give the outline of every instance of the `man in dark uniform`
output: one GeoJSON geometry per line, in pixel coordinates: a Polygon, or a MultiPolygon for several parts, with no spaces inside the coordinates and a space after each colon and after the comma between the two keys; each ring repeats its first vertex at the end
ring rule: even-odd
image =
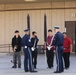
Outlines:
{"type": "Polygon", "coordinates": [[[22,39],[22,43],[24,50],[24,68],[25,72],[30,72],[28,71],[32,72],[36,72],[38,71],[34,71],[34,69],[32,61],[32,53],[31,49],[32,45],[31,40],[29,34],[29,29],[25,29],[27,30],[24,30],[25,34],[22,39]],[[29,69],[28,67],[29,64],[29,69]]]}
{"type": "Polygon", "coordinates": [[[33,46],[31,49],[32,49],[32,55],[34,67],[36,70],[37,66],[36,68],[37,62],[37,56],[38,52],[37,45],[39,40],[37,36],[37,33],[34,31],[33,30],[32,35],[31,42],[33,46]]]}
{"type": "Polygon", "coordinates": [[[21,68],[21,46],[22,40],[19,34],[19,31],[17,30],[15,31],[15,35],[12,39],[12,48],[14,53],[13,58],[14,67],[13,65],[12,68],[17,68],[17,60],[18,62],[18,68],[21,68]]]}
{"type": "Polygon", "coordinates": [[[52,30],[50,28],[48,31],[48,36],[46,42],[46,47],[45,45],[46,49],[45,47],[46,52],[47,62],[48,68],[50,68],[50,70],[53,66],[54,54],[54,50],[55,48],[51,46],[53,41],[53,39],[52,30]]]}
{"type": "Polygon", "coordinates": [[[60,31],[59,29],[61,28],[59,26],[55,26],[54,28],[55,34],[56,32],[52,45],[56,47],[56,56],[57,68],[55,72],[53,73],[62,73],[64,71],[63,64],[63,57],[62,59],[63,55],[63,47],[64,39],[63,35],[60,31]]]}

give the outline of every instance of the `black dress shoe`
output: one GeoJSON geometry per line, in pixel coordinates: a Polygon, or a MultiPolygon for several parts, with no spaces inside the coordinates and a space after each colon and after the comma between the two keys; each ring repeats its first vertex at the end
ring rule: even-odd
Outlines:
{"type": "Polygon", "coordinates": [[[17,68],[17,66],[12,66],[12,68],[17,68]]]}
{"type": "Polygon", "coordinates": [[[18,66],[18,68],[21,68],[21,66],[18,66]]]}
{"type": "Polygon", "coordinates": [[[28,72],[30,71],[26,71],[24,72],[28,72]]]}
{"type": "Polygon", "coordinates": [[[48,68],[51,69],[51,67],[48,68]]]}
{"type": "Polygon", "coordinates": [[[61,71],[61,72],[65,72],[63,71],[65,70],[61,71]]]}
{"type": "Polygon", "coordinates": [[[70,69],[67,67],[65,67],[65,69],[70,69]]]}
{"type": "Polygon", "coordinates": [[[53,73],[61,73],[61,71],[56,71],[53,73]]]}
{"type": "Polygon", "coordinates": [[[38,71],[29,71],[32,73],[36,73],[38,71]]]}

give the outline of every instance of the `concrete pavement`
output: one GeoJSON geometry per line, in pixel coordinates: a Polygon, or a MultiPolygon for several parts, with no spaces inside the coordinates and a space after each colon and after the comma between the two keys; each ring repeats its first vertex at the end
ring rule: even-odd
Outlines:
{"type": "Polygon", "coordinates": [[[35,73],[32,73],[28,72],[30,73],[25,73],[24,71],[23,64],[23,60],[24,58],[22,54],[22,68],[20,69],[16,68],[18,69],[13,69],[11,68],[13,64],[11,62],[12,56],[5,54],[0,54],[0,75],[76,75],[76,56],[75,55],[71,55],[71,59],[69,60],[71,60],[71,64],[70,69],[66,70],[64,70],[64,72],[59,74],[55,74],[53,73],[56,69],[56,62],[54,58],[54,68],[50,69],[47,68],[47,65],[45,59],[45,55],[38,55],[38,60],[37,71],[39,72],[35,73]]]}

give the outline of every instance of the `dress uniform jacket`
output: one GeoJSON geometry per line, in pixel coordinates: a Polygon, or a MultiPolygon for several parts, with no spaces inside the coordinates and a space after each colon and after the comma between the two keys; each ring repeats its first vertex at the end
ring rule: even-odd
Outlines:
{"type": "Polygon", "coordinates": [[[31,41],[30,36],[26,34],[26,36],[25,34],[23,38],[22,39],[22,44],[24,48],[24,68],[25,72],[30,71],[30,72],[34,70],[32,60],[32,53],[31,49],[32,45],[31,41]],[[28,67],[29,64],[29,69],[28,67]]]}
{"type": "Polygon", "coordinates": [[[57,68],[57,72],[63,72],[64,68],[63,70],[63,57],[62,59],[63,55],[63,48],[64,38],[62,33],[61,32],[57,32],[55,35],[53,42],[53,46],[57,47],[56,48],[56,56],[57,68]]]}

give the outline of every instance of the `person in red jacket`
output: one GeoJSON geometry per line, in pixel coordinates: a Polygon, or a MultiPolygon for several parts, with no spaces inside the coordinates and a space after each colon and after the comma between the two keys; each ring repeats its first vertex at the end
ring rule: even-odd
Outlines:
{"type": "Polygon", "coordinates": [[[65,69],[68,69],[70,66],[70,54],[72,51],[72,40],[68,37],[66,32],[63,32],[64,38],[64,48],[63,55],[65,67],[65,69]]]}

